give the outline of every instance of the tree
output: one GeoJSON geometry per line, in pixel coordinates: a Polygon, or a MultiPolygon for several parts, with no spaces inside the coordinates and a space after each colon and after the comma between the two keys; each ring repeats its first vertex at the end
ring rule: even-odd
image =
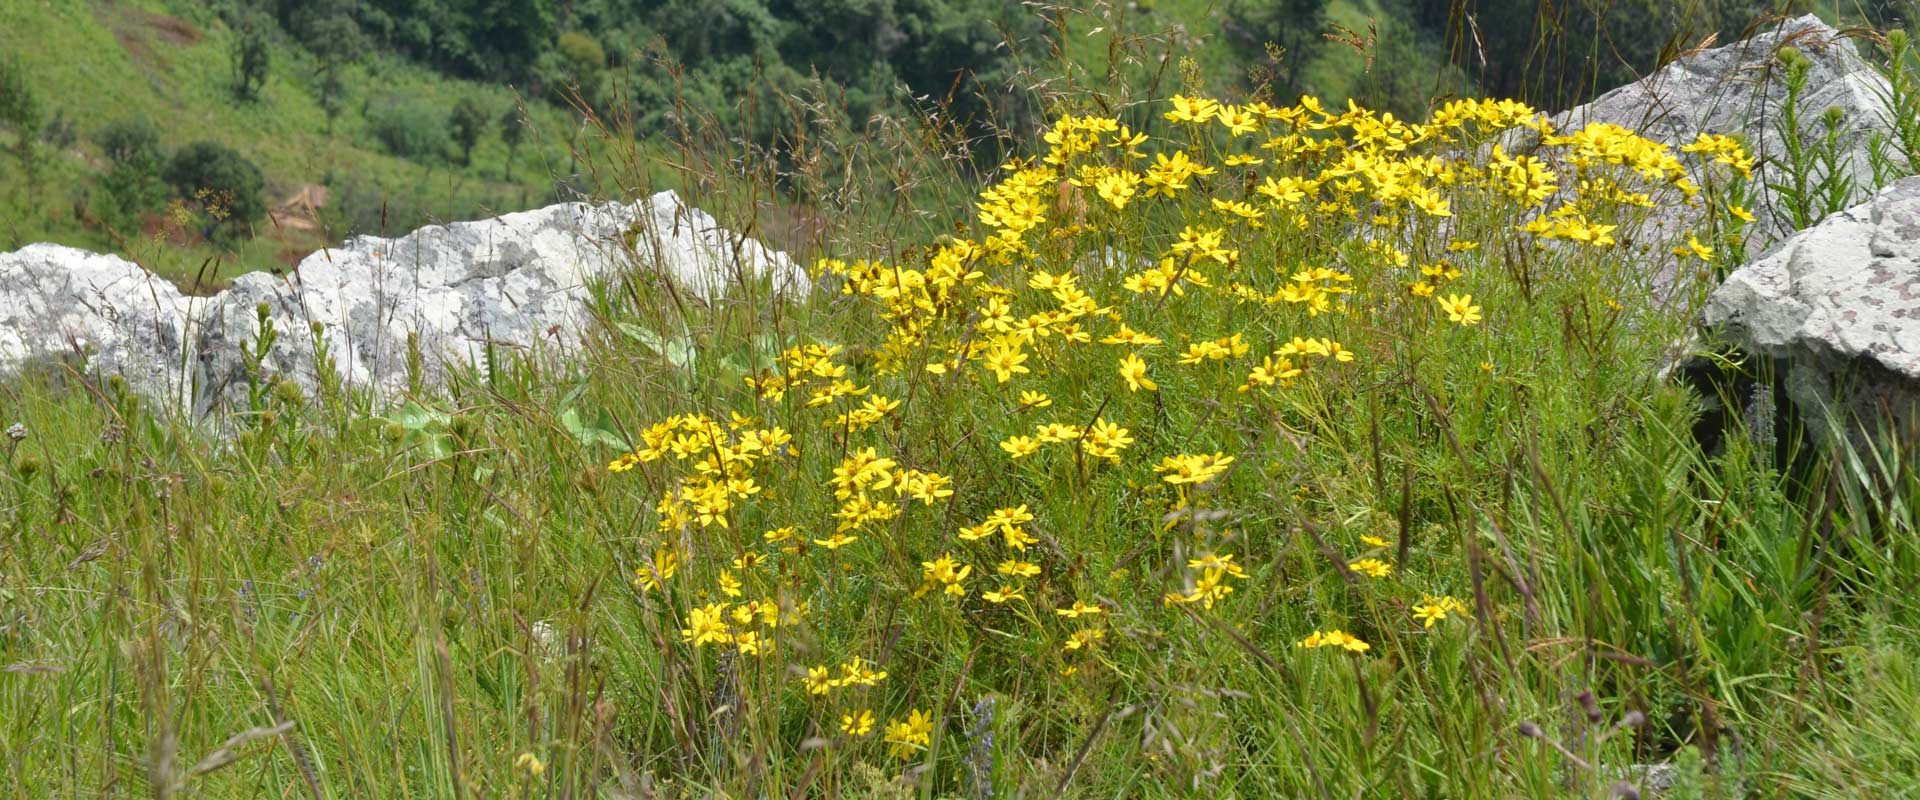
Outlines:
{"type": "Polygon", "coordinates": [[[37,95],[28,80],[25,68],[17,57],[0,58],[0,122],[13,129],[17,135],[16,152],[23,162],[30,162],[33,143],[37,139],[44,120],[44,114],[37,95]]]}
{"type": "Polygon", "coordinates": [[[231,63],[233,71],[234,89],[237,96],[244,100],[256,99],[267,78],[271,53],[268,31],[271,20],[257,13],[248,13],[240,16],[234,21],[235,38],[231,54],[231,63]]]}
{"type": "Polygon", "coordinates": [[[469,97],[462,97],[454,106],[448,118],[448,129],[454,141],[461,149],[463,166],[471,163],[471,151],[492,121],[492,115],[476,101],[469,97]]]}
{"type": "Polygon", "coordinates": [[[144,117],[130,117],[115,121],[96,132],[93,139],[110,163],[109,169],[99,180],[100,193],[95,201],[95,213],[112,228],[125,230],[138,222],[142,214],[157,207],[165,200],[167,187],[160,177],[163,157],[158,129],[144,117]]]}
{"type": "Polygon", "coordinates": [[[500,137],[507,150],[504,180],[512,182],[511,170],[517,148],[523,139],[526,129],[516,104],[508,107],[499,121],[501,128],[500,137]]]}
{"type": "Polygon", "coordinates": [[[591,106],[603,107],[608,94],[606,74],[607,57],[604,49],[594,37],[577,31],[571,31],[560,35],[556,43],[556,48],[563,73],[559,78],[559,83],[572,86],[577,90],[581,99],[591,106]]]}
{"type": "Polygon", "coordinates": [[[1229,42],[1242,56],[1263,66],[1265,70],[1280,82],[1289,95],[1299,92],[1301,78],[1306,67],[1321,51],[1330,21],[1326,10],[1329,0],[1235,0],[1228,6],[1224,29],[1229,42]],[[1270,43],[1280,48],[1277,54],[1267,50],[1270,43]]]}
{"type": "Polygon", "coordinates": [[[221,234],[235,234],[246,229],[250,223],[265,215],[266,206],[262,196],[265,181],[258,167],[236,151],[215,142],[195,141],[176,152],[167,164],[163,176],[177,196],[200,205],[209,218],[203,232],[210,240],[221,234]]]}
{"type": "Polygon", "coordinates": [[[364,37],[350,13],[352,6],[348,0],[330,0],[305,9],[295,16],[297,23],[296,31],[319,62],[317,101],[327,118],[328,133],[332,134],[335,121],[343,106],[345,87],[343,72],[347,66],[358,61],[364,44],[364,37]]]}
{"type": "Polygon", "coordinates": [[[523,79],[537,57],[555,41],[556,0],[361,0],[356,18],[389,48],[454,75],[468,78],[523,79]]]}

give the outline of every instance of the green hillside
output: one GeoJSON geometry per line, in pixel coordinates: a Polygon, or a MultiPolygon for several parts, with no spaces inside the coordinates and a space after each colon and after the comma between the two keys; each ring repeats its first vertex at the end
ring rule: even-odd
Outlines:
{"type": "MultiPolygon", "coordinates": [[[[1318,96],[1337,108],[1349,99],[1407,118],[1420,118],[1431,101],[1499,92],[1551,107],[1632,77],[1707,35],[1731,35],[1767,11],[1796,9],[1766,0],[1689,0],[1681,5],[1629,2],[1596,17],[1591,9],[1506,0],[1108,0],[1054,5],[998,0],[517,0],[74,0],[59,3],[0,0],[0,73],[36,99],[31,145],[0,115],[0,249],[46,240],[126,255],[198,292],[241,272],[286,267],[316,248],[352,234],[403,232],[431,221],[474,218],[543,204],[581,192],[625,195],[644,187],[609,183],[582,150],[602,141],[611,161],[648,162],[648,183],[673,186],[689,167],[637,154],[700,152],[719,139],[753,144],[755,167],[775,173],[839,160],[878,121],[934,117],[982,168],[1061,112],[1114,113],[1185,90],[1229,98],[1318,96]],[[202,140],[229,147],[261,173],[257,204],[276,211],[218,224],[225,208],[194,191],[203,175],[162,182],[169,155],[202,140]],[[100,137],[109,127],[145,125],[157,133],[156,148],[134,169],[109,156],[100,137]],[[453,143],[460,108],[476,137],[470,154],[453,143]],[[584,135],[602,123],[618,136],[584,135]],[[265,68],[249,76],[249,57],[265,68]]],[[[1833,18],[1897,18],[1892,10],[1833,4],[1833,18]]],[[[798,198],[783,214],[819,214],[818,198],[798,198]]]]}
{"type": "MultiPolygon", "coordinates": [[[[286,265],[347,232],[378,232],[384,208],[387,230],[404,231],[429,219],[461,219],[537,205],[551,194],[554,177],[568,171],[568,137],[579,125],[571,115],[540,101],[526,105],[530,119],[508,181],[507,148],[499,138],[499,121],[517,101],[510,88],[449,78],[398,59],[373,54],[346,68],[342,110],[331,126],[317,99],[317,64],[305,50],[278,42],[258,100],[235,99],[230,55],[236,35],[212,14],[176,15],[179,5],[138,0],[107,2],[0,2],[0,52],[16,56],[38,92],[50,122],[32,173],[16,158],[0,155],[0,250],[46,240],[121,254],[188,284],[208,260],[218,258],[222,275],[286,265]],[[265,201],[277,207],[312,184],[329,188],[330,199],[318,217],[278,225],[271,217],[254,223],[254,235],[233,247],[212,246],[163,208],[151,211],[137,229],[111,231],[87,210],[105,161],[90,135],[114,120],[151,119],[169,149],[204,139],[226,144],[258,164],[266,179],[265,201]],[[492,113],[493,126],[476,146],[470,166],[457,166],[451,158],[407,159],[386,152],[368,131],[370,110],[399,104],[424,118],[443,120],[460,98],[473,98],[492,113]]],[[[17,147],[16,134],[0,131],[0,146],[17,147]]]]}
{"type": "MultiPolygon", "coordinates": [[[[1751,20],[1745,0],[1560,5],[1499,0],[1091,0],[1071,8],[997,0],[232,0],[0,0],[0,248],[46,239],[127,253],[200,290],[200,268],[270,269],[333,237],[546,202],[561,183],[617,199],[672,185],[732,230],[789,250],[812,286],[783,296],[737,242],[684,253],[725,279],[703,288],[641,269],[588,281],[584,319],[484,344],[478,362],[436,370],[429,335],[363,335],[366,304],[310,328],[262,303],[255,328],[229,318],[158,347],[36,359],[0,382],[0,798],[831,799],[1324,798],[1871,798],[1912,796],[1920,781],[1920,405],[1882,342],[1911,343],[1894,302],[1914,247],[1920,134],[1920,58],[1905,32],[1872,33],[1894,127],[1871,175],[1841,174],[1843,111],[1810,148],[1759,148],[1752,135],[1802,114],[1811,60],[1779,50],[1784,100],[1755,104],[1745,135],[1662,142],[1607,122],[1551,135],[1534,92],[1569,102],[1697,30],[1751,20]],[[1703,308],[1780,212],[1804,226],[1850,206],[1853,190],[1885,192],[1780,258],[1824,262],[1795,291],[1871,283],[1840,308],[1751,284],[1749,321],[1875,313],[1777,346],[1702,326],[1703,308]],[[214,407],[185,411],[123,364],[218,356],[193,382],[214,407]],[[1593,14],[1612,8],[1621,27],[1617,64],[1589,64],[1593,14]],[[1466,10],[1489,58],[1452,52],[1451,10],[1466,10]],[[1845,419],[1810,402],[1827,382],[1858,386],[1845,419]],[[584,125],[554,97],[572,83],[598,123],[584,125]],[[252,194],[294,213],[246,223],[252,194]],[[480,131],[469,161],[452,128],[480,131]],[[524,101],[524,128],[499,122],[524,101]]],[[[1741,59],[1715,70],[1719,87],[1772,67],[1741,59]]],[[[1803,27],[1792,41],[1844,45],[1841,32],[1803,27]]]]}

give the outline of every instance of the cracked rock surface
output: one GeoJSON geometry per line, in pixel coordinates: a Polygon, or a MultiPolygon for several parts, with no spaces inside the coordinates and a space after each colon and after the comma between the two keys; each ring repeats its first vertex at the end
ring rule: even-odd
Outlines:
{"type": "MultiPolygon", "coordinates": [[[[1865,203],[1832,216],[1786,239],[1779,246],[1732,273],[1710,297],[1702,322],[1749,355],[1769,358],[1784,367],[1787,396],[1809,413],[1828,408],[1856,421],[1891,413],[1895,420],[1913,421],[1920,398],[1920,176],[1893,182],[1865,203]]],[[[1825,425],[1809,420],[1817,436],[1825,425]]]]}
{"type": "Polygon", "coordinates": [[[201,414],[244,397],[247,367],[239,346],[258,336],[258,307],[267,308],[279,337],[263,361],[266,371],[293,379],[309,391],[318,385],[315,342],[324,342],[339,378],[378,397],[392,397],[406,387],[409,337],[413,338],[434,378],[449,364],[483,365],[487,348],[532,349],[563,356],[589,322],[586,303],[592,281],[630,269],[670,282],[681,296],[711,301],[733,287],[765,281],[776,294],[808,292],[807,276],[787,256],[731,232],[669,191],[633,203],[561,204],[484,220],[426,227],[397,238],[360,237],[308,256],[288,276],[248,273],[213,298],[187,297],[130,261],[62,246],[39,244],[0,256],[0,368],[13,369],[38,361],[72,360],[85,349],[89,373],[123,376],[134,391],[201,414]]]}

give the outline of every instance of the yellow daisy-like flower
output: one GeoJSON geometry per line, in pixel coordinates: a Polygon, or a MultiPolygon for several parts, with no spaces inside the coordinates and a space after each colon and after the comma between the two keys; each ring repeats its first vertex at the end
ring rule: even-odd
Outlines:
{"type": "Polygon", "coordinates": [[[635,569],[635,584],[644,590],[650,591],[659,590],[665,580],[670,579],[676,574],[679,560],[676,552],[670,549],[662,549],[655,552],[650,564],[643,564],[635,569]]]}
{"type": "Polygon", "coordinates": [[[1162,344],[1163,340],[1153,336],[1133,330],[1123,323],[1117,332],[1100,340],[1102,344],[1137,346],[1146,346],[1162,344]]]}
{"type": "Polygon", "coordinates": [[[1083,616],[1103,614],[1105,610],[1098,606],[1088,604],[1083,601],[1076,600],[1071,607],[1055,609],[1057,615],[1068,618],[1077,618],[1083,616]]]}
{"type": "Polygon", "coordinates": [[[1067,641],[1064,645],[1064,649],[1071,651],[1090,647],[1096,642],[1104,638],[1105,632],[1103,628],[1088,628],[1077,631],[1070,635],[1067,641]]]}
{"type": "Polygon", "coordinates": [[[856,714],[851,712],[843,715],[840,727],[841,731],[855,737],[861,737],[867,735],[873,728],[875,721],[870,710],[863,709],[856,714]]]}
{"type": "Polygon", "coordinates": [[[1472,295],[1454,295],[1450,294],[1446,297],[1438,299],[1440,306],[1448,315],[1450,321],[1458,323],[1464,326],[1476,324],[1482,320],[1480,307],[1472,304],[1472,295]]]}
{"type": "Polygon", "coordinates": [[[859,540],[859,537],[850,535],[844,532],[837,532],[827,539],[815,539],[813,543],[829,550],[836,550],[859,540]]]}
{"type": "Polygon", "coordinates": [[[888,721],[884,739],[890,746],[890,751],[897,757],[907,757],[918,751],[922,750],[929,744],[932,727],[930,712],[918,710],[912,710],[907,719],[888,721]]]}
{"type": "Polygon", "coordinates": [[[1031,372],[1023,363],[1029,358],[1017,341],[1002,340],[993,344],[985,355],[983,363],[996,377],[998,382],[1005,383],[1015,375],[1031,372]]]}
{"type": "Polygon", "coordinates": [[[1211,455],[1172,455],[1165,457],[1153,470],[1161,474],[1164,481],[1175,486],[1206,483],[1225,473],[1236,458],[1217,452],[1211,455]]]}
{"type": "Polygon", "coordinates": [[[1221,110],[1218,102],[1207,98],[1199,98],[1176,95],[1171,98],[1174,108],[1164,113],[1164,118],[1172,122],[1194,124],[1204,123],[1214,118],[1221,110]]]}
{"type": "Polygon", "coordinates": [[[1011,559],[1002,562],[995,568],[999,574],[1018,577],[1032,577],[1040,574],[1041,570],[1038,564],[1011,559]]]}
{"type": "Polygon", "coordinates": [[[1010,586],[1002,586],[997,589],[981,593],[981,598],[995,604],[1003,604],[1015,600],[1025,600],[1025,596],[1018,587],[1010,586]]]}
{"type": "Polygon", "coordinates": [[[731,641],[732,637],[725,620],[725,603],[717,603],[689,610],[687,627],[682,630],[683,639],[698,647],[711,643],[725,644],[731,641]]]}
{"type": "Polygon", "coordinates": [[[1095,190],[1099,197],[1117,210],[1124,209],[1137,193],[1138,187],[1143,179],[1140,174],[1129,171],[1110,172],[1095,181],[1095,190]]]}
{"type": "Polygon", "coordinates": [[[1327,647],[1337,647],[1351,652],[1362,653],[1370,649],[1370,645],[1356,637],[1337,629],[1323,632],[1317,631],[1296,643],[1296,647],[1309,649],[1327,647]]]}
{"type": "Polygon", "coordinates": [[[1016,460],[1036,453],[1040,448],[1040,443],[1031,436],[1015,435],[999,443],[1000,448],[1007,452],[1011,458],[1016,460]]]}
{"type": "Polygon", "coordinates": [[[1392,566],[1387,563],[1376,558],[1363,558],[1350,563],[1348,568],[1355,572],[1377,578],[1383,578],[1389,576],[1392,572],[1392,566]]]}
{"type": "Polygon", "coordinates": [[[1690,234],[1687,245],[1674,247],[1671,251],[1677,256],[1684,258],[1689,255],[1699,258],[1702,262],[1710,262],[1714,260],[1714,252],[1713,248],[1700,242],[1697,236],[1690,234]]]}
{"type": "Polygon", "coordinates": [[[1126,382],[1130,391],[1137,391],[1141,389],[1152,391],[1157,390],[1157,384],[1146,376],[1147,367],[1146,362],[1135,354],[1130,354],[1120,360],[1119,373],[1126,382]]]}

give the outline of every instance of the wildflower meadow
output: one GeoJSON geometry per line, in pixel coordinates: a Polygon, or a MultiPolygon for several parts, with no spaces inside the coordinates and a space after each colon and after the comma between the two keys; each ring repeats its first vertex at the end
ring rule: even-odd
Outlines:
{"type": "Polygon", "coordinates": [[[835,184],[892,186],[857,199],[903,235],[823,240],[806,252],[812,292],[787,299],[749,281],[706,303],[642,272],[600,286],[596,327],[564,365],[509,354],[380,409],[347,386],[262,382],[251,412],[225,431],[158,413],[122,387],[56,371],[9,390],[0,407],[20,421],[0,487],[7,510],[0,583],[0,729],[10,796],[405,797],[1639,797],[1656,771],[1670,797],[1900,796],[1920,785],[1916,481],[1893,444],[1830,459],[1735,426],[1713,450],[1699,444],[1702,390],[1667,380],[1666,367],[1696,352],[1695,315],[1708,289],[1749,254],[1756,161],[1739,137],[1710,134],[1671,146],[1605,122],[1565,128],[1517,100],[1451,99],[1418,121],[1348,103],[1233,101],[1184,92],[1114,110],[1066,102],[994,162],[929,183],[853,172],[835,184]]]}

